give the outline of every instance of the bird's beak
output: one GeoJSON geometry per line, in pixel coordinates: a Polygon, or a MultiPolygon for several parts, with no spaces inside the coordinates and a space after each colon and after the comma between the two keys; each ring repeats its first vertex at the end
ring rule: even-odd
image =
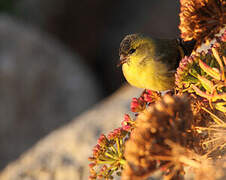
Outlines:
{"type": "Polygon", "coordinates": [[[120,59],[118,65],[117,63],[117,67],[118,67],[127,62],[127,57],[123,55],[120,55],[120,59]]]}

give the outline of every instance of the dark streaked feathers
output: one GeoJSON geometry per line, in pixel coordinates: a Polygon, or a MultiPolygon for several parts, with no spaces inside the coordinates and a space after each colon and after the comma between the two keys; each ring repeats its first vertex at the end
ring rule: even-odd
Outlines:
{"type": "Polygon", "coordinates": [[[137,34],[130,34],[132,35],[127,35],[122,41],[120,44],[119,55],[123,54],[126,55],[127,55],[131,47],[131,43],[135,41],[135,40],[139,38],[139,35],[137,34]]]}

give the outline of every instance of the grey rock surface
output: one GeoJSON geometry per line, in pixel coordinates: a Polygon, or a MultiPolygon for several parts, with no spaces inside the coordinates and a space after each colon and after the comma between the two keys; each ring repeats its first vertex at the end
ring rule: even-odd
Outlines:
{"type": "Polygon", "coordinates": [[[113,95],[83,114],[76,118],[72,122],[53,132],[39,142],[17,160],[7,166],[0,174],[0,179],[3,180],[87,180],[89,175],[88,170],[88,161],[87,159],[91,154],[93,146],[97,143],[97,139],[101,133],[107,133],[116,128],[120,127],[120,122],[123,120],[124,114],[129,112],[130,102],[132,98],[140,95],[143,89],[138,89],[126,86],[118,91],[113,95]]]}
{"type": "Polygon", "coordinates": [[[10,161],[14,160],[20,154],[27,149],[43,136],[52,130],[70,121],[73,117],[77,115],[99,100],[101,91],[94,76],[90,71],[81,61],[80,57],[72,53],[66,48],[48,36],[48,34],[42,33],[35,29],[27,26],[8,17],[4,16],[0,16],[0,169],[10,161]]]}

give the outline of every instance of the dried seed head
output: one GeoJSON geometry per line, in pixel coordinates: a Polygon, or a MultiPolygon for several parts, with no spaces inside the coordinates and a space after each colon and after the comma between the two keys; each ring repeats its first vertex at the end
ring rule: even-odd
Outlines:
{"type": "MultiPolygon", "coordinates": [[[[165,95],[162,100],[151,106],[138,115],[136,122],[136,127],[131,133],[130,139],[126,142],[125,153],[125,157],[127,161],[127,164],[123,173],[123,179],[138,179],[143,178],[149,176],[152,172],[157,170],[169,163],[169,159],[164,159],[164,156],[171,157],[172,153],[172,148],[165,142],[168,140],[172,141],[182,146],[186,146],[190,140],[188,136],[185,133],[190,126],[189,122],[191,122],[192,118],[192,114],[190,108],[189,103],[186,98],[182,97],[173,96],[165,95]]],[[[169,171],[175,173],[172,169],[169,171]]]]}
{"type": "Polygon", "coordinates": [[[180,23],[179,27],[181,31],[181,37],[186,41],[188,41],[194,39],[197,41],[196,45],[200,45],[203,41],[213,39],[215,35],[219,32],[221,28],[223,28],[226,23],[226,1],[224,0],[180,0],[181,6],[180,19],[180,23]]]}

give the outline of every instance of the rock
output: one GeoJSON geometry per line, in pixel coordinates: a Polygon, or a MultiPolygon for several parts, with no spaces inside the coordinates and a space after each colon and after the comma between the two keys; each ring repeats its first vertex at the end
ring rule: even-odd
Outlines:
{"type": "Polygon", "coordinates": [[[10,161],[14,160],[20,154],[27,149],[43,136],[58,127],[64,124],[99,100],[101,95],[101,91],[99,87],[98,82],[88,68],[81,62],[81,58],[77,55],[72,53],[57,41],[31,27],[26,26],[6,16],[0,16],[0,108],[0,168],[10,161]]]}
{"type": "Polygon", "coordinates": [[[91,155],[92,147],[97,143],[97,139],[101,133],[107,133],[120,126],[120,122],[123,120],[124,114],[129,112],[129,108],[132,97],[137,97],[142,91],[141,89],[137,89],[130,87],[124,87],[108,98],[88,111],[81,115],[65,126],[55,131],[37,143],[35,146],[25,153],[17,160],[7,166],[0,174],[0,179],[9,180],[73,180],[77,179],[84,180],[88,180],[88,162],[87,158],[91,155]]]}

